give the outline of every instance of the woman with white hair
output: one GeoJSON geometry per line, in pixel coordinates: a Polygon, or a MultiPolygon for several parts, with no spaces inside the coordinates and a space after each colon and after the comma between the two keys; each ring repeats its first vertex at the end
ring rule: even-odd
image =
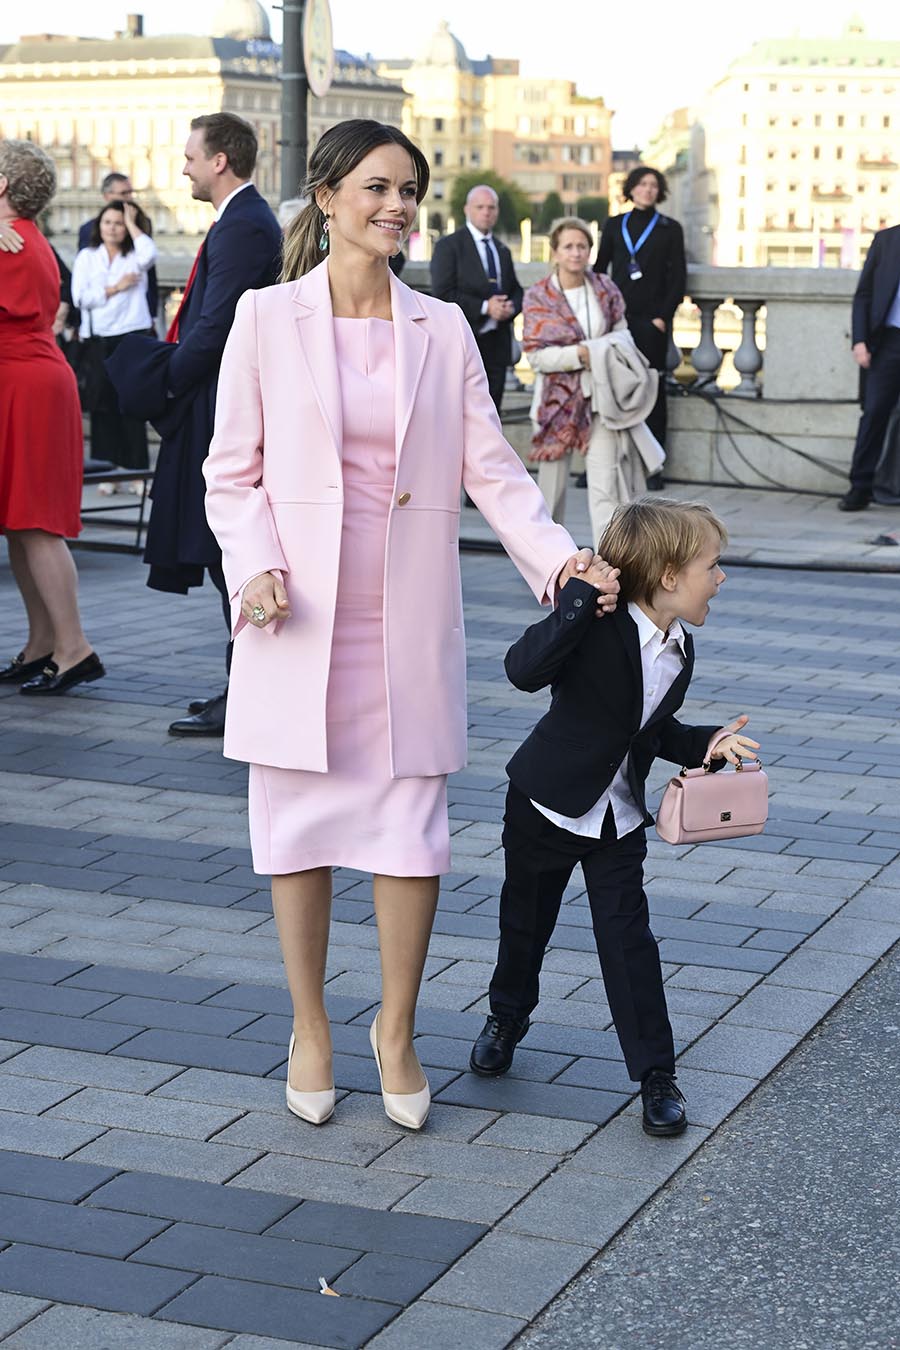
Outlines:
{"type": "Polygon", "coordinates": [[[80,507],[83,467],[81,410],[74,375],[55,342],[52,329],[59,304],[60,276],[57,261],[35,222],[56,191],[56,173],[50,156],[31,142],[0,139],[0,223],[13,228],[23,246],[17,251],[0,251],[0,495],[0,532],[7,535],[10,564],[28,616],[28,636],[22,651],[0,673],[0,681],[21,685],[23,695],[58,695],[79,684],[103,677],[105,669],[83,633],[78,606],[76,569],[65,539],[81,532],[80,507]]]}

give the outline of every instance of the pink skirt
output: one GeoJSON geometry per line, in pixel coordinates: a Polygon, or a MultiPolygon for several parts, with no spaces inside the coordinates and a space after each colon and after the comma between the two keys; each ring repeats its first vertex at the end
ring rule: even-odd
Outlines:
{"type": "Polygon", "coordinates": [[[327,865],[393,876],[434,876],[451,870],[446,777],[391,778],[381,613],[340,602],[336,614],[326,712],[329,770],[325,773],[249,765],[249,819],[254,872],[269,875],[291,873],[327,865]]]}

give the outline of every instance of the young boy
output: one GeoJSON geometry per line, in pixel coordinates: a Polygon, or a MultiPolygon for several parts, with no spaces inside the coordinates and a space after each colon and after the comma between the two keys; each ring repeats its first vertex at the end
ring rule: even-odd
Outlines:
{"type": "Polygon", "coordinates": [[[701,626],[725,577],[718,561],[726,530],[705,504],[645,498],[617,509],[600,542],[600,556],[619,571],[619,604],[614,613],[596,620],[592,580],[600,579],[601,565],[564,585],[556,611],[528,629],[506,654],[506,672],[513,685],[530,693],[551,685],[551,707],[510,761],[503,841],[506,872],[500,903],[500,948],[490,988],[491,1013],[471,1052],[470,1068],[487,1077],[507,1072],[539,997],[539,974],[565,889],[577,862],[583,870],[607,998],[630,1077],[641,1083],[644,1131],[654,1135],[678,1135],[687,1127],[684,1099],[675,1082],[674,1050],[656,941],[651,931],[643,880],[646,826],[653,823],[645,804],[645,780],[656,756],[690,767],[752,759],[758,743],[738,734],[749,719],[742,715],[725,728],[683,725],[674,716],[685,699],[693,668],[693,643],[682,624],[701,626]]]}

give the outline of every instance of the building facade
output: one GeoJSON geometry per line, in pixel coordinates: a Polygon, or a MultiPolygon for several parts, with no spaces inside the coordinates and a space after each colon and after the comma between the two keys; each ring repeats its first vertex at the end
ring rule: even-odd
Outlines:
{"type": "MultiPolygon", "coordinates": [[[[194,200],[182,175],[184,146],[193,116],[223,110],[235,112],[253,124],[260,141],[255,183],[274,207],[280,190],[280,47],[271,41],[268,18],[258,0],[226,0],[212,26],[219,36],[144,36],[141,15],[130,15],[127,30],[109,39],[37,35],[0,49],[0,136],[34,140],[50,152],[57,165],[59,188],[51,210],[51,229],[64,236],[73,234],[80,223],[99,208],[99,182],[112,168],[129,175],[158,236],[196,235],[209,227],[210,207],[194,200]]],[[[400,126],[405,96],[403,89],[384,80],[367,61],[337,51],[334,83],[325,99],[310,98],[310,142],[312,146],[326,127],[349,116],[371,117],[400,126]]]]}
{"type": "Polygon", "coordinates": [[[900,113],[900,43],[869,40],[860,25],[851,25],[840,39],[792,38],[761,41],[735,62],[692,111],[688,126],[664,127],[646,153],[672,162],[658,164],[673,181],[673,211],[685,224],[689,256],[697,262],[731,266],[860,266],[875,231],[900,221],[900,177],[898,173],[900,113]]]}
{"type": "Polygon", "coordinates": [[[377,60],[377,70],[387,79],[402,84],[408,95],[403,129],[420,145],[432,166],[432,182],[427,201],[433,223],[445,219],[455,177],[486,167],[517,183],[536,204],[553,191],[570,207],[582,196],[607,196],[611,159],[610,129],[612,114],[601,99],[582,98],[571,81],[522,77],[517,60],[488,57],[480,61],[471,59],[446,22],[441,23],[417,59],[377,60]]]}

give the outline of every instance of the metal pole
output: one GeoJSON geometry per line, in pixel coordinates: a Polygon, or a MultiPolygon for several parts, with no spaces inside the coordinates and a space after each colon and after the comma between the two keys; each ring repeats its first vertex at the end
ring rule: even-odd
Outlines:
{"type": "Polygon", "coordinates": [[[308,97],[309,89],[303,54],[303,24],[305,0],[284,0],[283,14],[281,129],[281,200],[286,200],[297,196],[306,177],[308,133],[308,97]]]}

